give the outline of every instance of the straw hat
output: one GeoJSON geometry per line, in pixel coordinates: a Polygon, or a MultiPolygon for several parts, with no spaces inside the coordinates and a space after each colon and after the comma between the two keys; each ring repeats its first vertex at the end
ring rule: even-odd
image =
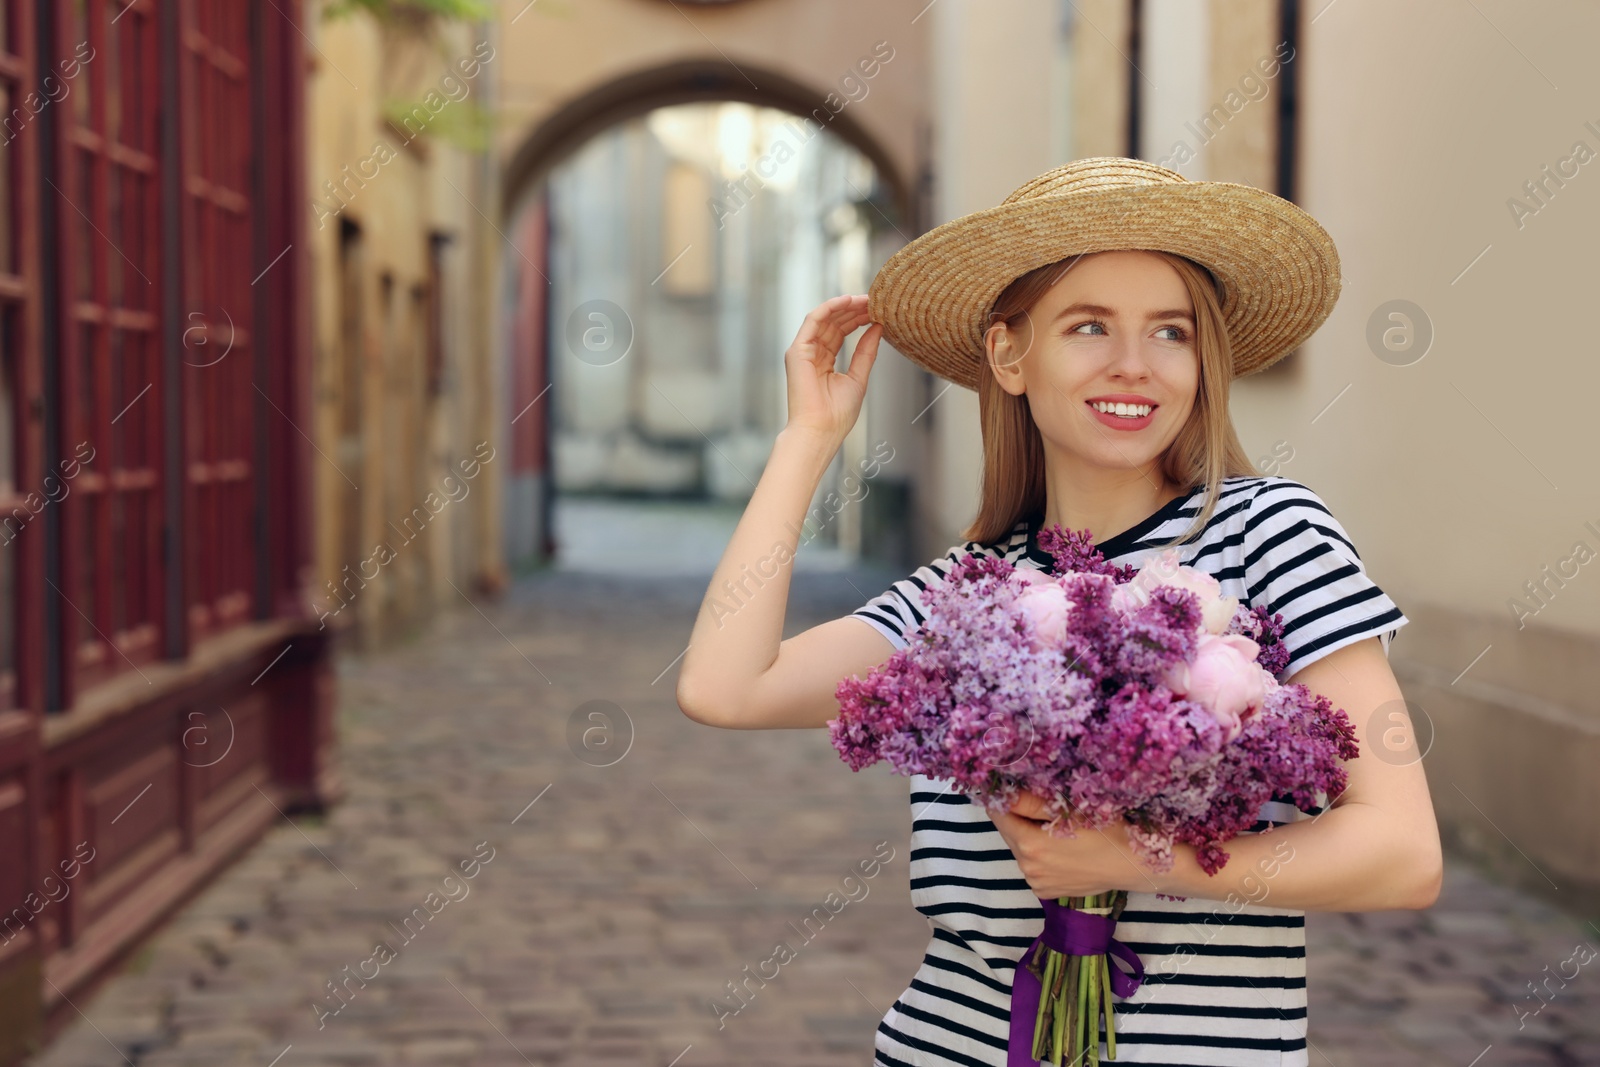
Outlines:
{"type": "Polygon", "coordinates": [[[986,356],[983,338],[991,305],[1010,282],[1031,270],[1080,253],[1132,249],[1160,250],[1182,255],[1207,267],[1223,287],[1222,309],[1231,342],[1235,377],[1261,370],[1294,349],[1327,319],[1340,293],[1339,255],[1328,233],[1302,208],[1262,189],[1236,183],[1188,180],[1174,171],[1140,160],[1116,156],[1080,159],[1044,173],[1015,190],[999,206],[971,213],[936,227],[897,251],[880,269],[869,288],[869,318],[883,325],[883,337],[899,352],[938,375],[975,391],[986,356]]]}

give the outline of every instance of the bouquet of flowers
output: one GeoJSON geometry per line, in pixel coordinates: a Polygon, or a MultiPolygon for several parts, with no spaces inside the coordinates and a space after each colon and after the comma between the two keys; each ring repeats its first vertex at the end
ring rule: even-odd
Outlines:
{"type": "MultiPolygon", "coordinates": [[[[1153,555],[1140,569],[1108,564],[1087,534],[1057,527],[1039,533],[1039,544],[1056,560],[1050,575],[971,553],[923,593],[924,622],[909,644],[863,678],[846,677],[836,689],[841,714],[828,724],[833,745],[853,771],[885,760],[897,774],[942,777],[992,811],[1007,811],[1025,789],[1044,800],[1052,835],[1123,826],[1134,852],[1155,871],[1170,870],[1174,843],[1194,845],[1200,867],[1213,876],[1229,859],[1222,844],[1254,825],[1263,802],[1286,796],[1303,809],[1342,791],[1348,778],[1340,762],[1359,755],[1353,727],[1344,712],[1302,685],[1280,685],[1274,678],[1288,663],[1280,616],[1240,606],[1211,576],[1180,565],[1173,549],[1153,555]]],[[[1018,965],[1011,998],[1011,1063],[1098,1063],[1102,1013],[1109,1059],[1117,1050],[1110,994],[1128,998],[1138,989],[1144,971],[1136,953],[1111,937],[1127,893],[1118,891],[1096,897],[1043,900],[1047,924],[1018,965]],[[1109,964],[1108,954],[1124,960],[1130,972],[1109,964]]]]}

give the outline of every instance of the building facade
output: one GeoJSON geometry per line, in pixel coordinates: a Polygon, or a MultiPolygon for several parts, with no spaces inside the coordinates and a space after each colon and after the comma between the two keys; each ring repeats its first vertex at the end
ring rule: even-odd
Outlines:
{"type": "Polygon", "coordinates": [[[417,632],[435,610],[464,606],[466,597],[504,582],[498,502],[513,457],[494,427],[501,414],[494,411],[500,234],[492,218],[498,192],[489,150],[496,80],[508,62],[489,24],[439,17],[397,4],[367,8],[312,23],[307,96],[306,244],[313,289],[313,400],[308,432],[317,444],[310,472],[315,504],[314,605],[320,626],[365,649],[417,632]]]}
{"type": "Polygon", "coordinates": [[[0,558],[0,1062],[12,1062],[68,1015],[71,1003],[142,934],[285,812],[324,805],[340,792],[331,757],[331,677],[327,643],[306,603],[311,551],[306,425],[310,425],[307,280],[301,197],[303,114],[301,12],[297,0],[5,0],[0,30],[0,558]]]}

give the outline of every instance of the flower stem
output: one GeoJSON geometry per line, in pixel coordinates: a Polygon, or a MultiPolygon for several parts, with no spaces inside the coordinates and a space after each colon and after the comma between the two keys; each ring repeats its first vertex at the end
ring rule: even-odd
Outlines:
{"type": "Polygon", "coordinates": [[[1077,1002],[1078,1016],[1075,1045],[1074,1064],[1087,1064],[1088,998],[1093,957],[1080,957],[1079,985],[1077,1002]]]}
{"type": "Polygon", "coordinates": [[[1091,1067],[1098,1067],[1100,1043],[1100,1019],[1102,1003],[1102,984],[1107,962],[1105,956],[1095,956],[1092,962],[1094,978],[1091,983],[1088,1040],[1091,1067]]]}
{"type": "Polygon", "coordinates": [[[1036,1015],[1035,1031],[1032,1056],[1036,1060],[1043,1058],[1049,1054],[1046,1038],[1045,1025],[1047,1019],[1053,1018],[1048,1012],[1052,1005],[1052,987],[1059,979],[1059,970],[1062,957],[1052,950],[1044,949],[1045,963],[1042,981],[1042,990],[1036,1015]]]}
{"type": "Polygon", "coordinates": [[[1107,1059],[1116,1060],[1116,1045],[1112,994],[1110,984],[1110,962],[1107,958],[1105,969],[1102,974],[1102,990],[1104,998],[1106,1025],[1107,1059]]]}
{"type": "MultiPolygon", "coordinates": [[[[1083,959],[1080,981],[1084,991],[1080,994],[1081,1014],[1079,1049],[1082,1055],[1082,1063],[1086,1066],[1094,1062],[1097,1051],[1097,1036],[1096,1007],[1098,987],[1096,968],[1099,961],[1097,956],[1088,956],[1083,959]]],[[[1087,908],[1098,908],[1102,903],[1101,895],[1091,895],[1084,900],[1087,908]]]]}
{"type": "Polygon", "coordinates": [[[1067,1045],[1067,1038],[1069,1034],[1075,1035],[1075,1013],[1079,976],[1080,957],[1070,956],[1065,958],[1065,980],[1064,995],[1061,1000],[1061,1010],[1056,1014],[1053,1038],[1055,1057],[1053,1062],[1059,1067],[1063,1055],[1071,1057],[1072,1051],[1067,1045]]]}

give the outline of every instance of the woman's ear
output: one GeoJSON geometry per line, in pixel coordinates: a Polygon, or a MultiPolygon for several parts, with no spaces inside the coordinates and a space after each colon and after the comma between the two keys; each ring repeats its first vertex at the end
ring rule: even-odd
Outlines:
{"type": "Polygon", "coordinates": [[[1022,395],[1025,391],[1021,365],[1026,348],[1020,344],[1021,338],[1002,321],[991,324],[985,336],[989,367],[1001,388],[1011,395],[1022,395]]]}

